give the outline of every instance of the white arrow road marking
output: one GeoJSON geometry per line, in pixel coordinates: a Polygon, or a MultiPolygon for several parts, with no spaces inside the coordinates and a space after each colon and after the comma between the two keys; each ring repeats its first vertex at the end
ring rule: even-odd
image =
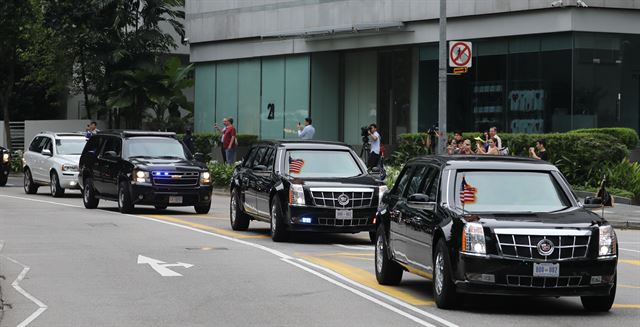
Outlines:
{"type": "MultiPolygon", "coordinates": [[[[38,306],[37,310],[19,324],[18,323],[17,327],[23,327],[27,326],[32,322],[48,308],[46,304],[45,304],[22,288],[19,283],[24,279],[30,268],[14,259],[6,256],[2,256],[14,263],[23,267],[23,269],[16,279],[11,283],[12,287],[18,292],[38,306]]],[[[0,250],[1,250],[3,243],[0,243],[0,250]]]]}
{"type": "Polygon", "coordinates": [[[168,268],[169,267],[177,267],[190,268],[194,265],[186,263],[178,262],[174,264],[168,264],[162,261],[145,256],[139,255],[137,261],[138,264],[149,264],[151,268],[152,268],[162,276],[165,277],[178,277],[183,275],[168,268]]]}

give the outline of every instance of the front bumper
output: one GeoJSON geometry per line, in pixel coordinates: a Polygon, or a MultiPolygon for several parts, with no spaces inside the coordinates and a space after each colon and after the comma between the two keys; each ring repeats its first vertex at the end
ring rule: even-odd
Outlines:
{"type": "Polygon", "coordinates": [[[65,189],[79,189],[80,187],[78,181],[78,172],[62,172],[59,176],[59,182],[61,187],[65,189]]]}
{"type": "Polygon", "coordinates": [[[458,291],[462,293],[504,295],[541,296],[607,296],[614,284],[617,262],[617,258],[599,259],[585,259],[561,261],[557,262],[547,261],[553,263],[560,263],[559,277],[533,277],[533,263],[538,261],[506,258],[493,255],[483,256],[470,255],[461,253],[455,273],[455,283],[458,291]]]}
{"type": "Polygon", "coordinates": [[[353,219],[336,219],[336,209],[315,207],[311,206],[289,206],[287,221],[288,230],[293,231],[325,232],[332,233],[356,233],[364,231],[375,231],[374,219],[377,209],[373,208],[353,209],[353,219]]]}
{"type": "Polygon", "coordinates": [[[130,193],[134,204],[149,205],[185,206],[205,205],[211,202],[212,186],[208,185],[204,185],[185,187],[184,186],[178,187],[154,186],[156,185],[148,184],[132,183],[130,193]],[[182,201],[179,203],[170,203],[170,197],[182,197],[182,201]]]}

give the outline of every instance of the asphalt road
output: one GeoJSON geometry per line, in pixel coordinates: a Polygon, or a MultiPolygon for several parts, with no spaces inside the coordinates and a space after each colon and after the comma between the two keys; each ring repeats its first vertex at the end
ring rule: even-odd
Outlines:
{"type": "Polygon", "coordinates": [[[268,224],[252,222],[248,232],[233,232],[229,226],[227,197],[215,196],[213,210],[207,215],[196,215],[191,207],[159,211],[142,206],[132,215],[120,215],[114,202],[101,202],[98,210],[84,210],[79,192],[70,192],[63,198],[53,199],[43,187],[37,195],[25,195],[19,179],[11,178],[9,187],[0,188],[0,283],[5,308],[0,321],[0,326],[389,326],[588,326],[638,326],[640,319],[640,231],[619,230],[620,249],[619,282],[616,303],[610,313],[587,314],[577,298],[526,298],[479,296],[467,297],[462,309],[451,311],[437,309],[433,302],[430,281],[406,273],[400,287],[383,287],[378,285],[373,274],[373,249],[365,233],[351,235],[329,234],[298,234],[288,243],[273,243],[268,236],[268,224]],[[153,268],[144,257],[163,261],[153,268]]]}

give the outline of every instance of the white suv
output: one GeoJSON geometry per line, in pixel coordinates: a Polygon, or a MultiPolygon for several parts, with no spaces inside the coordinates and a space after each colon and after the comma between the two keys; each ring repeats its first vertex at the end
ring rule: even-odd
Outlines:
{"type": "Polygon", "coordinates": [[[40,186],[45,185],[50,185],[51,196],[57,197],[62,196],[66,188],[79,188],[77,179],[79,159],[87,139],[83,134],[77,133],[64,133],[42,132],[34,137],[27,151],[25,151],[23,156],[24,174],[24,189],[27,194],[35,194],[40,186]]]}

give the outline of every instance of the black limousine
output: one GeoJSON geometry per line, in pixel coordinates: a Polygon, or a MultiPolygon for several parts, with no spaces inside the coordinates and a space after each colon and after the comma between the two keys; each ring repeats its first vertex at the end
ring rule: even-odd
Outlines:
{"type": "Polygon", "coordinates": [[[375,250],[375,270],[379,284],[394,285],[399,283],[405,270],[433,280],[433,292],[437,306],[441,308],[455,308],[463,293],[505,295],[548,296],[580,296],[585,309],[589,311],[608,311],[612,306],[616,293],[617,244],[615,231],[607,221],[588,209],[599,205],[597,198],[585,198],[585,205],[579,202],[565,179],[555,166],[543,161],[523,158],[491,156],[428,156],[410,160],[403,169],[393,188],[383,197],[378,214],[378,229],[375,250]]]}
{"type": "Polygon", "coordinates": [[[230,188],[230,219],[232,230],[246,230],[252,219],[271,223],[271,234],[274,241],[286,240],[289,232],[328,232],[349,233],[368,232],[373,242],[375,238],[375,219],[380,197],[387,189],[381,181],[369,174],[364,164],[350,147],[342,143],[314,141],[265,141],[255,144],[234,171],[230,188]]]}

